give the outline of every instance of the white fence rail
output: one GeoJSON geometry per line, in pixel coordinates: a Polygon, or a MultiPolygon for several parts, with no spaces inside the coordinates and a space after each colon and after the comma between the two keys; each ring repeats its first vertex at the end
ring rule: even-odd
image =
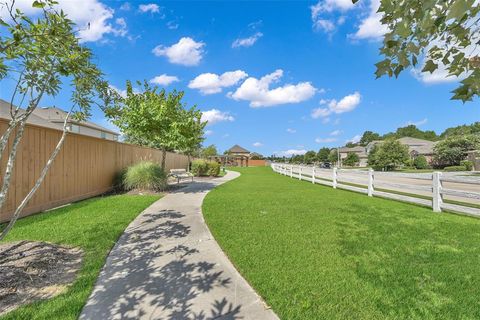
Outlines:
{"type": "Polygon", "coordinates": [[[273,163],[271,168],[276,172],[294,178],[310,182],[367,194],[369,196],[376,196],[413,203],[430,207],[436,212],[447,210],[469,215],[480,217],[480,177],[456,175],[438,172],[428,173],[404,173],[376,172],[372,170],[332,169],[325,169],[316,167],[273,163]]]}

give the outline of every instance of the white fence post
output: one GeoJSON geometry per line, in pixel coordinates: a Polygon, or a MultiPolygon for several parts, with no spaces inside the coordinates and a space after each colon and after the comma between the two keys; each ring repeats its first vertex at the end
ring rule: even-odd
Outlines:
{"type": "Polygon", "coordinates": [[[290,165],[290,178],[293,178],[293,165],[290,165]]]}
{"type": "Polygon", "coordinates": [[[337,186],[337,167],[334,167],[333,170],[333,181],[332,185],[334,189],[335,188],[336,190],[337,186]]]}
{"type": "Polygon", "coordinates": [[[312,169],[312,183],[315,184],[315,174],[316,174],[315,170],[315,166],[313,166],[312,169]]]}
{"type": "Polygon", "coordinates": [[[368,172],[368,196],[372,197],[373,196],[374,188],[374,173],[373,169],[370,168],[368,172]]]}
{"type": "Polygon", "coordinates": [[[432,176],[433,182],[432,180],[433,199],[432,203],[433,211],[436,212],[440,212],[442,211],[441,206],[443,201],[442,194],[441,190],[442,190],[441,176],[441,172],[434,172],[432,176]]]}
{"type": "Polygon", "coordinates": [[[299,166],[299,172],[298,179],[301,180],[302,180],[302,168],[303,167],[299,166]]]}

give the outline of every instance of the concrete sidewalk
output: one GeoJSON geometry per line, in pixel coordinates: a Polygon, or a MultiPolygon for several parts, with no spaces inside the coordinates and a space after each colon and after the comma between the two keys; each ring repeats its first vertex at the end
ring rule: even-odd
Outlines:
{"type": "Polygon", "coordinates": [[[228,172],[226,177],[195,182],[176,192],[167,195],[148,208],[131,223],[112,250],[92,292],[81,314],[80,319],[193,319],[197,320],[216,319],[279,319],[272,311],[266,308],[263,302],[232,265],[213,238],[204,221],[201,211],[201,205],[206,194],[214,187],[238,176],[237,172],[228,172]]]}

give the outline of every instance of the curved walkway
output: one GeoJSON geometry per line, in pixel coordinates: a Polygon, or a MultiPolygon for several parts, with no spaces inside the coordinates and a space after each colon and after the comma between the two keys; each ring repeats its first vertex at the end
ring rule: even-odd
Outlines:
{"type": "Polygon", "coordinates": [[[182,189],[167,195],[148,208],[131,223],[112,250],[92,292],[81,314],[79,319],[193,319],[197,320],[218,319],[278,319],[236,270],[213,238],[204,221],[201,211],[201,205],[206,194],[214,187],[239,176],[237,172],[228,172],[225,177],[209,180],[197,181],[182,189]]]}

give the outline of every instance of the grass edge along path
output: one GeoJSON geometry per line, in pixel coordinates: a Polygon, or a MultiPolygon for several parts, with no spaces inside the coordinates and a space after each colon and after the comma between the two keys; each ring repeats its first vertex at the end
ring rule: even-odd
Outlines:
{"type": "Polygon", "coordinates": [[[270,168],[239,168],[240,177],[213,190],[207,195],[203,205],[204,217],[216,240],[240,272],[282,319],[480,319],[480,275],[477,269],[480,258],[480,219],[446,213],[438,214],[427,208],[381,198],[371,198],[359,193],[333,189],[326,186],[310,184],[274,173],[270,168]]]}
{"type": "Polygon", "coordinates": [[[2,242],[22,240],[30,240],[51,242],[69,246],[80,247],[84,252],[84,258],[81,269],[75,281],[64,293],[51,299],[34,302],[19,308],[0,317],[1,320],[36,319],[77,319],[92,290],[99,273],[111,249],[130,222],[152,203],[159,199],[160,195],[116,195],[112,196],[98,197],[85,200],[60,208],[20,219],[2,242]]]}

